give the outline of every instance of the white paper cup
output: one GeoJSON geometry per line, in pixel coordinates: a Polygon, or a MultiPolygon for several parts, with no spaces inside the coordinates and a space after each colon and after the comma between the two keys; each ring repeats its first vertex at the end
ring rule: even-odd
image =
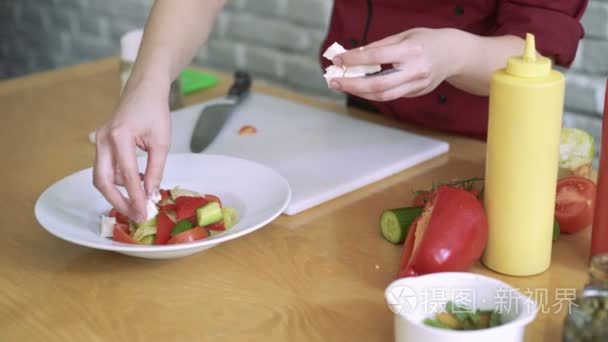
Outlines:
{"type": "Polygon", "coordinates": [[[399,279],[393,282],[386,288],[385,295],[388,306],[394,314],[394,333],[396,342],[499,342],[503,341],[516,342],[524,340],[525,327],[535,319],[538,309],[537,304],[532,300],[506,283],[493,278],[473,273],[447,272],[399,279]],[[501,325],[488,329],[461,331],[442,329],[428,326],[422,322],[427,318],[434,318],[436,313],[443,311],[445,305],[449,300],[473,309],[490,310],[498,310],[502,315],[504,321],[501,325]]]}

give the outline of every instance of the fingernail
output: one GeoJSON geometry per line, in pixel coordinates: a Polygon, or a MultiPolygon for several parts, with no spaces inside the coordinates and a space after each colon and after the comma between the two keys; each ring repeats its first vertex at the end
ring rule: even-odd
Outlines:
{"type": "Polygon", "coordinates": [[[340,57],[335,57],[333,60],[333,64],[337,66],[341,66],[343,63],[342,58],[340,57]]]}
{"type": "Polygon", "coordinates": [[[339,90],[341,89],[341,87],[340,83],[334,80],[333,79],[330,83],[330,86],[332,89],[339,90]]]}

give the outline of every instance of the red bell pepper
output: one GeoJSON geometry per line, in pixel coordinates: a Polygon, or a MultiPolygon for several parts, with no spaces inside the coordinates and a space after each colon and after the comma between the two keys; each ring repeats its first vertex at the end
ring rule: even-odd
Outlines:
{"type": "Polygon", "coordinates": [[[159,245],[163,245],[167,243],[171,236],[170,235],[175,223],[166,213],[165,211],[161,210],[158,214],[156,224],[157,222],[157,230],[154,244],[159,245]]]}
{"type": "Polygon", "coordinates": [[[437,272],[466,271],[479,260],[487,243],[488,233],[488,226],[486,214],[480,201],[469,191],[448,186],[440,186],[427,204],[421,216],[413,222],[408,232],[403,248],[401,264],[397,277],[414,276],[437,272]]]}
{"type": "Polygon", "coordinates": [[[119,223],[129,224],[128,223],[129,219],[128,216],[120,213],[114,208],[112,208],[109,213],[108,216],[108,217],[112,217],[116,218],[116,222],[119,223]]]}
{"type": "Polygon", "coordinates": [[[175,200],[177,220],[179,221],[183,219],[191,219],[196,216],[196,210],[201,207],[208,203],[208,199],[201,197],[180,196],[175,200]]]}

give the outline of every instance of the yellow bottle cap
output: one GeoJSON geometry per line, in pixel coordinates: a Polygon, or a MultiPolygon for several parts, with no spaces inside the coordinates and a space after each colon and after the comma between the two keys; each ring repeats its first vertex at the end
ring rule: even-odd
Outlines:
{"type": "Polygon", "coordinates": [[[523,56],[518,56],[510,57],[507,64],[506,72],[514,76],[523,77],[542,77],[550,74],[552,66],[551,60],[541,55],[537,54],[535,46],[535,36],[527,32],[526,36],[525,47],[523,56]]]}

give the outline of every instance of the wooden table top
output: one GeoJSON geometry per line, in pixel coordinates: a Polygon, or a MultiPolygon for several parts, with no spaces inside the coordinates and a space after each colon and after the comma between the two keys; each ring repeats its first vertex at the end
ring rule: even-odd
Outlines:
{"type": "MultiPolygon", "coordinates": [[[[117,100],[119,92],[118,59],[112,58],[73,67],[0,82],[0,144],[2,189],[0,223],[4,242],[0,250],[0,341],[110,341],[169,340],[192,341],[210,340],[235,341],[391,341],[393,334],[393,321],[384,299],[384,290],[396,273],[402,247],[390,245],[378,236],[378,219],[382,209],[407,205],[412,197],[412,190],[428,187],[432,182],[483,175],[485,144],[469,139],[419,131],[376,116],[347,109],[340,104],[309,97],[258,82],[254,83],[254,90],[334,111],[443,138],[451,143],[451,153],[443,156],[292,217],[282,216],[261,230],[187,258],[163,261],[152,261],[77,246],[53,237],[41,228],[34,217],[34,205],[41,192],[57,180],[92,165],[95,150],[86,136],[106,120],[117,100]]],[[[499,275],[477,265],[474,271],[499,278],[522,290],[529,289],[549,312],[540,314],[527,331],[527,341],[558,341],[561,335],[561,325],[568,306],[558,309],[559,299],[585,284],[590,229],[580,234],[562,237],[554,245],[552,268],[539,276],[518,278],[499,275]]],[[[188,97],[186,103],[191,104],[223,95],[229,86],[229,77],[219,74],[221,81],[217,87],[188,97]]]]}

